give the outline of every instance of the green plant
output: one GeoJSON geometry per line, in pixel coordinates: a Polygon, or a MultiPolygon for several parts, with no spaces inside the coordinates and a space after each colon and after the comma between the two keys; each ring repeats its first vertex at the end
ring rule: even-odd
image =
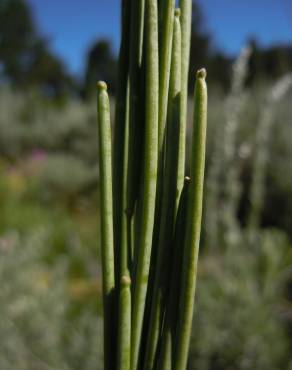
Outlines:
{"type": "Polygon", "coordinates": [[[203,255],[200,260],[198,276],[198,294],[196,298],[196,310],[190,354],[190,370],[215,370],[237,369],[241,370],[264,369],[290,369],[291,359],[291,348],[285,327],[285,321],[289,311],[289,304],[284,298],[284,289],[291,262],[289,258],[289,245],[285,234],[276,230],[266,230],[260,232],[255,244],[249,249],[244,237],[237,241],[236,245],[222,253],[212,251],[203,255]]]}
{"type": "Polygon", "coordinates": [[[10,370],[14,369],[25,370],[77,370],[81,368],[87,370],[102,370],[102,326],[101,317],[97,315],[96,300],[96,291],[92,295],[93,299],[79,307],[77,314],[76,288],[68,275],[72,258],[84,258],[84,248],[77,252],[76,246],[71,245],[70,252],[64,254],[52,263],[46,263],[47,256],[51,249],[54,237],[50,228],[41,227],[35,227],[35,230],[24,237],[16,231],[1,234],[0,243],[0,273],[1,283],[0,302],[1,306],[0,325],[0,368],[10,370]]]}
{"type": "Polygon", "coordinates": [[[175,9],[175,0],[141,0],[132,2],[124,0],[122,4],[122,31],[113,151],[111,145],[110,111],[106,83],[98,82],[98,110],[101,220],[101,242],[103,275],[104,339],[105,369],[136,370],[141,369],[150,370],[156,368],[158,363],[165,369],[186,370],[191,331],[201,224],[206,132],[207,102],[206,73],[203,68],[196,74],[193,140],[191,148],[190,185],[185,182],[185,195],[181,197],[185,173],[185,144],[187,113],[187,84],[188,78],[192,1],[180,0],[180,9],[175,9]],[[177,299],[171,298],[175,291],[177,299]]]}

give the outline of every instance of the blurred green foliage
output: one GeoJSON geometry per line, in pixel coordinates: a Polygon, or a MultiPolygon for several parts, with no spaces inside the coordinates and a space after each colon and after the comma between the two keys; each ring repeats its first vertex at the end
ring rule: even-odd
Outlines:
{"type": "MultiPolygon", "coordinates": [[[[1,285],[0,300],[1,308],[0,331],[1,336],[0,347],[0,367],[4,369],[35,370],[60,369],[69,370],[82,368],[87,370],[96,369],[101,369],[102,324],[96,308],[97,294],[91,304],[83,305],[76,315],[72,310],[72,306],[76,305],[76,300],[82,296],[82,289],[77,290],[75,286],[72,290],[72,281],[68,279],[68,266],[70,262],[70,255],[64,255],[52,264],[45,263],[45,257],[52,243],[49,230],[42,228],[38,228],[28,237],[21,237],[16,231],[0,235],[0,275],[1,285]]],[[[70,251],[71,257],[76,252],[70,251]]]]}
{"type": "Polygon", "coordinates": [[[214,369],[218,370],[231,369],[290,369],[292,365],[291,358],[291,340],[288,336],[288,329],[285,315],[289,307],[289,303],[285,299],[285,278],[291,264],[291,246],[289,255],[288,241],[282,233],[274,230],[267,230],[260,233],[254,245],[249,245],[245,234],[243,233],[239,241],[231,248],[222,253],[210,253],[202,258],[199,270],[197,303],[190,362],[190,369],[214,369]]]}

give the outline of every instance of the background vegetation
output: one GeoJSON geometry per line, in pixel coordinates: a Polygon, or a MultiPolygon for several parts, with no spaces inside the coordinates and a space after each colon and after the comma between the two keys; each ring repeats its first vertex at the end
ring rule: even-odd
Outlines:
{"type": "MultiPolygon", "coordinates": [[[[23,0],[5,0],[0,3],[0,279],[0,368],[22,370],[73,369],[96,370],[101,368],[102,346],[101,340],[102,318],[100,299],[100,265],[99,261],[97,136],[94,88],[96,79],[105,79],[109,84],[114,100],[116,69],[116,58],[107,40],[98,40],[89,51],[85,76],[77,81],[67,72],[66,66],[50,51],[48,42],[39,35],[29,9],[23,0]]],[[[195,7],[190,68],[207,67],[210,96],[209,103],[208,142],[203,241],[199,263],[198,294],[189,368],[201,370],[262,369],[272,370],[292,369],[291,353],[292,343],[292,167],[291,83],[292,47],[276,47],[263,51],[251,40],[251,49],[243,51],[236,64],[213,46],[211,37],[204,29],[199,9],[195,7]]]]}

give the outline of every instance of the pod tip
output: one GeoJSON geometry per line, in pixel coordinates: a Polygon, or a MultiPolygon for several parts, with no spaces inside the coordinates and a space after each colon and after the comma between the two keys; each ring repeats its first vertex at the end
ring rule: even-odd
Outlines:
{"type": "Polygon", "coordinates": [[[105,90],[107,90],[107,84],[103,81],[98,81],[97,83],[97,87],[100,89],[105,90]]]}
{"type": "Polygon", "coordinates": [[[174,12],[174,14],[176,17],[180,17],[181,12],[180,9],[181,8],[176,8],[174,12]]]}
{"type": "Polygon", "coordinates": [[[205,68],[202,68],[198,70],[196,74],[196,78],[200,78],[205,79],[207,74],[207,73],[205,68]]]}

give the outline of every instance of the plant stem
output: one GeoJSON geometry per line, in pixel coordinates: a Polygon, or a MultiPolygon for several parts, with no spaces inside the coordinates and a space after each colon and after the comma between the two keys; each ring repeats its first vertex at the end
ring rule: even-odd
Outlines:
{"type": "MultiPolygon", "coordinates": [[[[192,13],[192,0],[179,0],[179,6],[181,13],[180,19],[181,27],[181,46],[182,50],[181,57],[181,96],[180,119],[181,119],[180,126],[182,131],[179,155],[179,168],[185,168],[185,150],[181,149],[185,147],[186,135],[187,113],[188,89],[189,63],[190,51],[191,35],[192,13]]],[[[184,171],[179,177],[178,188],[181,190],[183,186],[184,171]]]]}
{"type": "Polygon", "coordinates": [[[117,366],[117,370],[130,370],[131,350],[131,292],[130,288],[131,282],[129,276],[125,275],[121,277],[120,286],[119,309],[118,337],[118,345],[117,366]]]}
{"type": "Polygon", "coordinates": [[[138,362],[139,350],[141,339],[142,326],[148,280],[151,251],[154,220],[154,216],[157,174],[158,140],[158,52],[157,5],[157,0],[146,0],[145,5],[146,16],[145,21],[145,27],[147,28],[146,43],[146,85],[145,97],[146,101],[145,116],[145,132],[144,155],[142,182],[143,191],[142,212],[140,233],[139,237],[140,239],[138,255],[137,268],[134,285],[133,298],[132,330],[131,363],[131,370],[136,370],[138,362]]]}
{"type": "Polygon", "coordinates": [[[115,278],[114,273],[114,251],[113,228],[112,182],[111,139],[110,110],[106,84],[103,82],[98,82],[98,89],[97,107],[98,115],[99,143],[100,184],[100,196],[101,218],[101,247],[103,282],[104,325],[104,347],[105,369],[109,370],[114,368],[114,356],[111,354],[114,347],[114,322],[113,317],[115,316],[114,303],[115,278]]]}
{"type": "Polygon", "coordinates": [[[113,168],[114,174],[113,179],[114,189],[113,193],[114,207],[114,226],[115,248],[115,273],[116,281],[120,281],[116,294],[118,305],[116,308],[116,326],[118,334],[117,347],[117,359],[116,364],[118,369],[123,370],[129,370],[130,364],[130,352],[131,300],[130,287],[122,283],[125,279],[130,281],[128,267],[129,260],[128,249],[128,222],[126,212],[126,197],[128,154],[129,109],[129,80],[128,76],[129,54],[130,17],[131,9],[129,0],[123,0],[122,7],[122,38],[119,59],[119,75],[116,108],[116,114],[114,144],[113,152],[114,158],[113,168]]]}
{"type": "MultiPolygon", "coordinates": [[[[157,190],[155,216],[155,223],[153,235],[153,245],[157,245],[158,240],[161,211],[161,203],[163,183],[164,159],[165,130],[166,122],[168,98],[170,70],[171,66],[171,56],[173,33],[174,12],[175,2],[174,0],[162,0],[159,5],[160,20],[159,24],[160,28],[159,37],[159,101],[158,136],[158,165],[157,190]]],[[[154,255],[151,261],[155,263],[156,255],[154,255]]]]}
{"type": "Polygon", "coordinates": [[[161,42],[159,52],[159,145],[159,157],[161,157],[163,152],[164,136],[165,126],[166,122],[167,106],[168,99],[169,81],[171,62],[171,56],[172,44],[173,32],[174,14],[175,0],[162,0],[161,5],[162,22],[161,27],[161,42]]]}
{"type": "Polygon", "coordinates": [[[174,247],[171,272],[171,280],[169,289],[165,317],[165,321],[162,334],[161,343],[161,348],[159,354],[158,368],[161,370],[167,370],[172,368],[174,357],[176,323],[178,312],[178,306],[181,271],[182,271],[183,251],[183,247],[185,243],[185,237],[187,217],[187,201],[188,187],[190,182],[190,178],[186,177],[184,181],[184,186],[180,198],[175,227],[174,247]]]}
{"type": "Polygon", "coordinates": [[[121,275],[120,269],[121,265],[120,260],[121,247],[122,239],[126,237],[122,234],[126,227],[126,215],[124,211],[126,207],[125,202],[126,193],[125,174],[127,170],[127,153],[128,149],[127,145],[128,139],[127,130],[129,115],[128,79],[129,51],[130,19],[130,0],[123,0],[122,5],[122,37],[119,58],[119,68],[115,118],[114,133],[113,160],[113,179],[114,229],[115,251],[115,277],[116,281],[120,281],[121,275]]]}
{"type": "Polygon", "coordinates": [[[195,88],[195,98],[193,137],[190,170],[191,177],[188,195],[188,206],[186,232],[186,240],[184,248],[182,280],[180,295],[178,317],[178,326],[176,334],[177,341],[175,353],[174,370],[182,370],[186,369],[188,354],[191,331],[197,270],[197,264],[199,248],[201,225],[202,211],[203,189],[205,158],[206,126],[207,122],[207,89],[205,80],[206,74],[206,70],[202,69],[197,72],[195,88]]]}
{"type": "MultiPolygon", "coordinates": [[[[131,251],[130,252],[131,243],[129,239],[130,231],[128,227],[128,218],[125,210],[126,208],[126,184],[127,176],[126,178],[128,158],[128,134],[129,126],[128,115],[126,115],[124,150],[121,164],[123,165],[122,199],[121,220],[120,247],[120,281],[119,299],[118,318],[118,332],[117,355],[117,368],[120,370],[130,370],[130,364],[131,334],[131,298],[130,283],[131,283],[129,267],[130,263],[131,251]]],[[[129,102],[129,95],[128,94],[127,105],[129,102]]]]}
{"type": "MultiPolygon", "coordinates": [[[[159,4],[159,107],[158,140],[158,165],[157,186],[157,190],[155,212],[155,221],[153,235],[153,246],[158,244],[161,213],[161,208],[163,185],[164,160],[165,152],[165,131],[168,99],[170,70],[171,66],[171,56],[173,32],[174,13],[175,1],[173,0],[162,0],[159,4]]],[[[150,280],[147,295],[151,298],[153,291],[154,273],[155,275],[154,267],[156,264],[157,252],[156,248],[152,251],[151,262],[151,266],[153,266],[150,272],[150,280]]],[[[146,310],[150,312],[149,304],[147,302],[146,310]]]]}
{"type": "Polygon", "coordinates": [[[130,101],[129,132],[129,153],[127,195],[127,213],[130,219],[132,217],[138,193],[140,183],[141,163],[142,157],[143,123],[143,119],[141,119],[141,110],[143,109],[142,94],[142,84],[143,80],[142,69],[143,43],[145,0],[136,0],[132,2],[131,10],[130,57],[130,67],[129,71],[130,87],[130,101]]]}
{"type": "Polygon", "coordinates": [[[169,94],[169,99],[167,121],[167,132],[166,147],[165,170],[163,185],[163,190],[161,208],[161,217],[159,229],[158,252],[155,270],[154,284],[149,325],[149,329],[144,366],[144,370],[152,370],[156,353],[159,335],[161,330],[165,304],[166,287],[169,274],[169,266],[168,262],[171,255],[171,246],[176,213],[176,200],[178,164],[178,157],[180,130],[180,125],[179,112],[180,108],[181,66],[181,37],[179,17],[179,10],[177,9],[174,19],[173,40],[169,94]]]}

